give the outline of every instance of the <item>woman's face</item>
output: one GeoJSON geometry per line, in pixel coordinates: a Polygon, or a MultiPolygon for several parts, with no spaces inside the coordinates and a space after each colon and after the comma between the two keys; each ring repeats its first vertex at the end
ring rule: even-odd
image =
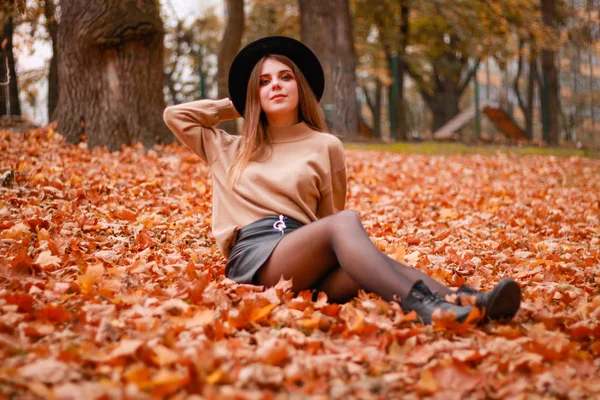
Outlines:
{"type": "Polygon", "coordinates": [[[259,97],[261,109],[264,111],[270,124],[293,124],[297,123],[298,115],[298,105],[299,101],[297,81],[290,67],[274,59],[268,58],[263,62],[260,74],[259,83],[259,97]]]}

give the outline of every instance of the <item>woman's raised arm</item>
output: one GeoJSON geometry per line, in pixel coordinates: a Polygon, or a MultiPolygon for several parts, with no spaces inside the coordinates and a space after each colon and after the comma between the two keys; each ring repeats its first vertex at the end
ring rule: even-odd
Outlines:
{"type": "Polygon", "coordinates": [[[169,107],[164,110],[163,118],[166,124],[178,139],[210,165],[215,161],[223,147],[230,144],[234,137],[222,130],[214,127],[221,121],[240,117],[229,98],[216,100],[203,99],[169,107]]]}

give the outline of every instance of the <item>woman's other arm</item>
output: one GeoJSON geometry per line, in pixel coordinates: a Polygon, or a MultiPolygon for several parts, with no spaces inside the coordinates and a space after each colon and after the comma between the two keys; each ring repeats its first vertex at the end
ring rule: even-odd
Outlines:
{"type": "Polygon", "coordinates": [[[330,171],[329,178],[324,183],[324,185],[321,189],[321,198],[318,205],[317,214],[319,218],[334,214],[340,211],[344,210],[346,201],[347,183],[345,155],[342,143],[336,138],[336,144],[331,148],[329,153],[330,163],[330,171]]]}

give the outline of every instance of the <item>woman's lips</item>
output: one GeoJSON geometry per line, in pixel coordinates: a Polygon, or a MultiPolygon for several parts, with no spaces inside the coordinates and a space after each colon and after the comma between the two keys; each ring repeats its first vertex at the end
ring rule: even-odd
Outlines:
{"type": "Polygon", "coordinates": [[[271,100],[275,100],[280,98],[284,98],[287,96],[283,95],[275,95],[277,96],[273,96],[271,99],[271,100]]]}

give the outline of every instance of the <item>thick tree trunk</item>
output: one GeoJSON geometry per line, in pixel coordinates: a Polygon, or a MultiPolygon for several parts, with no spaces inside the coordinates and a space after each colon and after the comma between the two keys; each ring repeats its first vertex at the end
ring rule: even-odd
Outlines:
{"type": "Polygon", "coordinates": [[[356,93],[357,84],[355,71],[356,65],[352,19],[348,0],[331,0],[326,2],[319,0],[298,0],[301,17],[301,37],[303,42],[313,50],[321,62],[325,73],[325,92],[320,104],[333,104],[333,114],[331,120],[331,130],[343,136],[347,139],[353,139],[357,137],[359,132],[359,123],[356,93]]]}
{"type": "Polygon", "coordinates": [[[436,131],[459,113],[459,108],[458,103],[459,97],[457,93],[451,90],[444,92],[437,92],[428,99],[427,103],[433,116],[432,125],[432,132],[436,131]]]}
{"type": "MultiPolygon", "coordinates": [[[[542,50],[541,58],[542,64],[542,72],[544,79],[544,89],[547,100],[547,135],[546,139],[550,145],[559,145],[559,140],[560,128],[559,123],[560,113],[558,73],[556,63],[556,52],[552,49],[546,48],[542,50]]],[[[542,16],[544,24],[552,29],[554,28],[555,12],[555,0],[541,0],[542,16]]]]}
{"type": "Polygon", "coordinates": [[[163,26],[159,14],[158,3],[153,0],[61,0],[61,21],[58,28],[59,80],[59,99],[54,115],[58,122],[58,129],[70,143],[79,143],[85,134],[90,147],[105,146],[110,150],[117,150],[124,144],[142,142],[147,148],[157,143],[168,143],[173,141],[173,137],[162,120],[162,114],[165,107],[163,95],[163,26]]]}
{"type": "Polygon", "coordinates": [[[357,83],[356,76],[356,56],[354,44],[354,38],[349,0],[336,0],[332,2],[336,6],[334,14],[336,18],[336,61],[333,78],[334,84],[334,117],[332,129],[333,131],[342,135],[347,139],[355,139],[359,133],[359,127],[358,108],[356,94],[357,83]]]}
{"type": "Polygon", "coordinates": [[[333,105],[334,101],[334,96],[333,73],[336,56],[335,45],[336,47],[336,29],[332,15],[334,11],[331,1],[313,0],[299,0],[298,3],[300,12],[301,24],[301,40],[305,44],[316,54],[323,68],[325,77],[325,87],[323,95],[320,101],[321,105],[333,105]]]}
{"type": "Polygon", "coordinates": [[[7,94],[7,86],[0,86],[0,115],[21,115],[17,76],[15,66],[15,61],[13,53],[13,37],[14,25],[12,16],[8,12],[4,12],[5,19],[2,22],[2,29],[0,32],[0,44],[6,39],[6,44],[0,60],[0,82],[6,82],[7,71],[6,70],[7,64],[10,78],[10,82],[8,86],[8,97],[7,94]]]}
{"type": "Polygon", "coordinates": [[[417,73],[407,65],[407,71],[416,83],[423,98],[433,114],[432,125],[432,133],[436,131],[459,113],[459,101],[462,95],[475,75],[479,65],[479,61],[476,61],[475,65],[469,69],[468,66],[468,60],[460,55],[460,39],[456,37],[452,37],[450,42],[454,44],[455,50],[448,49],[438,57],[431,60],[433,89],[423,76],[417,73]]]}
{"type": "MultiPolygon", "coordinates": [[[[218,52],[217,80],[218,92],[218,98],[229,97],[228,76],[232,62],[240,48],[244,25],[244,0],[226,0],[228,17],[222,40],[219,45],[218,52]]],[[[234,119],[230,121],[223,121],[218,126],[231,134],[238,134],[237,125],[234,119]]]]}
{"type": "Polygon", "coordinates": [[[53,120],[53,116],[58,100],[58,52],[57,43],[58,25],[56,19],[56,8],[53,0],[46,0],[45,3],[44,12],[47,23],[47,28],[51,41],[53,54],[50,63],[48,78],[48,116],[49,122],[53,120]]]}

